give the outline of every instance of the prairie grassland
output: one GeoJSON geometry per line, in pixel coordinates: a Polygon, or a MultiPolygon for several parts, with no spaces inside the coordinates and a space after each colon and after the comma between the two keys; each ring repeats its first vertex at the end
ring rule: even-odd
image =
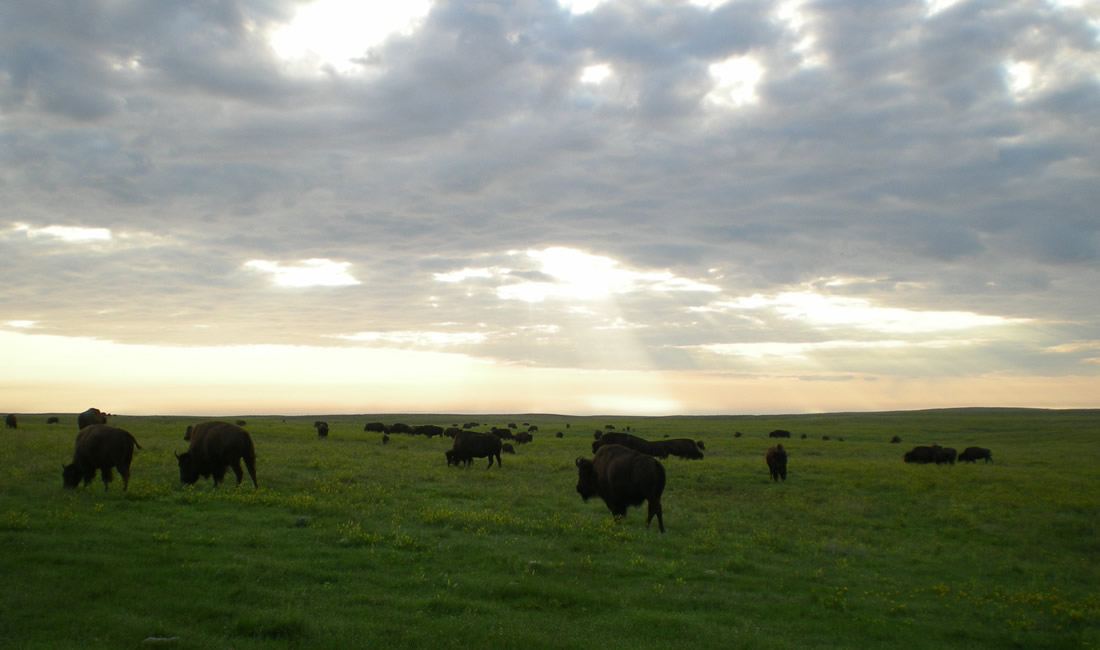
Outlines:
{"type": "Polygon", "coordinates": [[[752,417],[572,417],[553,415],[244,416],[257,448],[259,488],[211,485],[180,486],[173,451],[184,451],[183,429],[202,418],[117,416],[110,422],[133,432],[140,443],[126,494],[118,477],[106,493],[100,481],[73,491],[61,489],[60,464],[69,462],[76,432],[75,415],[63,414],[61,425],[45,425],[47,415],[20,415],[20,428],[0,435],[0,646],[16,648],[137,647],[156,642],[179,648],[418,647],[571,648],[705,647],[762,648],[1097,647],[1100,643],[1100,411],[963,409],[914,412],[752,417]],[[575,457],[590,456],[594,431],[608,425],[652,439],[687,436],[706,442],[704,461],[668,459],[664,535],[644,526],[644,505],[616,524],[599,499],[583,503],[575,492],[575,457]],[[540,427],[533,441],[489,471],[480,459],[468,471],[445,466],[446,439],[393,434],[388,445],[362,427],[369,420],[444,425],[478,420],[483,427],[530,423],[540,427]],[[993,449],[994,464],[906,466],[900,456],[914,445],[935,443],[960,449],[974,445],[993,449]],[[774,428],[790,429],[788,481],[772,483],[762,458],[774,428]],[[311,424],[326,419],[331,435],[318,441],[311,424]]]}

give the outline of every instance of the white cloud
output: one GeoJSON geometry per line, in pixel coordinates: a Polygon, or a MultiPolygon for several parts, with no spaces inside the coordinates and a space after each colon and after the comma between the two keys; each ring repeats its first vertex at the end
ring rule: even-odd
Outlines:
{"type": "Polygon", "coordinates": [[[71,243],[110,241],[112,237],[111,230],[106,228],[94,228],[53,225],[39,228],[33,227],[25,223],[14,223],[11,232],[24,233],[29,239],[49,238],[71,243]]]}
{"type": "Polygon", "coordinates": [[[275,286],[299,288],[321,286],[333,287],[357,285],[361,283],[348,272],[351,262],[336,262],[326,259],[307,259],[291,265],[265,260],[252,260],[245,263],[243,267],[271,275],[275,286]]]}
{"type": "Polygon", "coordinates": [[[451,346],[476,345],[484,343],[488,338],[486,334],[477,332],[408,331],[389,331],[387,332],[361,332],[344,335],[336,335],[332,337],[352,342],[371,343],[380,343],[421,348],[437,348],[451,346]]]}
{"type": "Polygon", "coordinates": [[[750,56],[737,56],[709,65],[709,71],[715,83],[714,87],[707,96],[708,101],[720,106],[737,107],[758,102],[756,87],[764,75],[765,69],[756,59],[750,56]]]}

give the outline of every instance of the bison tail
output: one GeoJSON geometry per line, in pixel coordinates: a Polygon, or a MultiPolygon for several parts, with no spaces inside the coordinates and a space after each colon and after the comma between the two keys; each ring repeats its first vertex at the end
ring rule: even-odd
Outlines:
{"type": "Polygon", "coordinates": [[[138,449],[143,449],[143,448],[137,441],[132,434],[128,434],[135,447],[138,449]]]}

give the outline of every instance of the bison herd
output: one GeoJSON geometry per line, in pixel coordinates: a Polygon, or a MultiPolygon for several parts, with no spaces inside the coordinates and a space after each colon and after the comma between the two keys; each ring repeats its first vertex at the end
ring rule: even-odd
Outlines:
{"type": "MultiPolygon", "coordinates": [[[[666,471],[660,460],[671,456],[701,461],[705,447],[703,441],[686,438],[648,440],[609,425],[603,430],[596,430],[592,446],[593,458],[577,457],[575,463],[579,475],[576,490],[584,502],[598,495],[616,520],[625,516],[628,507],[648,504],[647,529],[656,516],[660,532],[665,532],[661,499],[666,483],[666,471]]],[[[181,483],[193,486],[200,478],[212,478],[215,488],[224,480],[228,469],[233,470],[238,488],[242,483],[245,469],[257,488],[255,447],[242,419],[234,422],[206,421],[187,428],[183,439],[191,444],[183,454],[176,453],[181,483]]],[[[143,449],[130,432],[107,424],[108,414],[92,407],[77,416],[79,430],[71,463],[63,465],[63,487],[89,486],[98,470],[107,491],[116,469],[123,480],[123,491],[127,491],[134,448],[143,449]]],[[[368,423],[363,430],[382,433],[382,443],[388,442],[390,433],[452,437],[452,447],[444,452],[447,465],[468,468],[476,458],[488,458],[487,469],[501,465],[501,453],[516,454],[512,444],[530,444],[539,427],[525,424],[522,432],[514,422],[506,427],[492,427],[488,434],[471,430],[480,426],[477,422],[451,426],[368,423]]],[[[916,446],[902,456],[905,463],[942,465],[960,462],[994,462],[989,448],[967,447],[960,454],[953,448],[934,444],[916,446]]],[[[772,482],[786,481],[788,452],[780,442],[767,449],[764,457],[772,482]]],[[[312,424],[319,438],[327,438],[330,425],[318,420],[312,424]]],[[[778,429],[769,432],[768,438],[792,438],[790,431],[778,429]]],[[[14,414],[5,416],[6,428],[17,429],[18,421],[14,414]]],[[[49,417],[48,424],[58,423],[58,417],[49,417]]],[[[900,437],[894,436],[890,443],[901,443],[900,437]]]]}

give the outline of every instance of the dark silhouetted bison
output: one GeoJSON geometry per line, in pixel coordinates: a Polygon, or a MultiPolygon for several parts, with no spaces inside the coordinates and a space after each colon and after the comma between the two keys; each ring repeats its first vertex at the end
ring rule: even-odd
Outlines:
{"type": "Polygon", "coordinates": [[[597,495],[604,501],[616,520],[623,518],[629,506],[639,506],[644,501],[648,501],[647,529],[655,515],[658,520],[660,532],[664,532],[662,507],[660,501],[665,485],[666,477],[663,465],[651,456],[617,444],[608,444],[599,448],[592,460],[577,458],[575,462],[578,469],[577,491],[585,502],[590,498],[597,495]]]}
{"type": "Polygon", "coordinates": [[[695,440],[696,444],[699,450],[705,450],[705,445],[703,441],[701,440],[695,440]]]}
{"type": "Polygon", "coordinates": [[[772,431],[768,434],[770,438],[790,438],[792,433],[788,432],[790,431],[777,429],[772,431]]]}
{"type": "Polygon", "coordinates": [[[364,427],[364,432],[376,432],[383,433],[387,430],[383,422],[367,422],[364,427]]]}
{"type": "Polygon", "coordinates": [[[933,446],[934,454],[934,460],[937,465],[942,464],[949,464],[954,465],[956,460],[957,452],[955,448],[945,447],[933,446]]]}
{"type": "Polygon", "coordinates": [[[58,416],[52,416],[47,418],[47,424],[59,424],[60,421],[58,416]]]}
{"type": "Polygon", "coordinates": [[[509,443],[502,443],[501,449],[502,453],[505,453],[514,455],[515,453],[514,447],[509,443]]]}
{"type": "Polygon", "coordinates": [[[495,427],[491,427],[490,433],[495,436],[503,440],[511,440],[516,439],[510,428],[495,427]]]}
{"type": "Polygon", "coordinates": [[[525,444],[529,443],[533,441],[533,434],[526,432],[521,432],[514,434],[516,444],[525,444]]]}
{"type": "Polygon", "coordinates": [[[390,439],[388,435],[388,434],[383,433],[382,440],[382,444],[387,444],[390,439]]]}
{"type": "Polygon", "coordinates": [[[607,445],[616,444],[659,458],[667,458],[668,452],[662,447],[654,443],[636,436],[628,433],[610,432],[603,435],[592,444],[592,450],[594,454],[602,447],[607,445]]]}
{"type": "Polygon", "coordinates": [[[959,462],[969,462],[974,463],[980,459],[985,459],[985,463],[993,462],[991,450],[985,448],[975,447],[967,447],[958,457],[959,462]]]}
{"type": "Polygon", "coordinates": [[[785,482],[787,471],[787,453],[781,443],[766,450],[765,460],[770,472],[771,478],[777,482],[781,479],[785,482]]]}
{"type": "Polygon", "coordinates": [[[497,465],[501,466],[501,452],[502,446],[501,439],[495,435],[469,431],[465,431],[455,437],[452,448],[445,453],[449,465],[457,465],[462,464],[468,468],[474,458],[488,457],[489,461],[487,469],[492,467],[495,457],[497,465]]]}
{"type": "Polygon", "coordinates": [[[94,479],[95,473],[99,469],[106,491],[113,478],[111,469],[116,467],[123,480],[123,491],[127,490],[134,447],[142,448],[129,432],[119,428],[98,423],[82,429],[77,435],[72,464],[63,465],[63,486],[67,488],[75,488],[82,480],[85,487],[94,479]]]}
{"type": "Polygon", "coordinates": [[[933,447],[921,445],[913,448],[903,456],[904,462],[909,463],[925,464],[934,462],[935,458],[935,452],[933,447]]]}
{"type": "Polygon", "coordinates": [[[564,437],[563,432],[559,431],[555,433],[555,437],[558,438],[562,438],[564,437]]]}
{"type": "Polygon", "coordinates": [[[78,415],[78,429],[83,430],[85,427],[98,424],[106,424],[107,420],[107,414],[93,407],[86,410],[78,415]]]}
{"type": "Polygon", "coordinates": [[[651,442],[651,444],[663,450],[665,454],[693,460],[703,459],[704,455],[695,441],[687,438],[677,438],[651,442]]]}
{"type": "Polygon", "coordinates": [[[17,429],[18,425],[17,419],[16,415],[12,414],[8,414],[5,418],[5,428],[17,429]]]}
{"type": "Polygon", "coordinates": [[[456,427],[450,427],[444,430],[443,435],[453,439],[456,435],[460,433],[463,429],[456,427]]]}
{"type": "Polygon", "coordinates": [[[321,421],[315,421],[313,425],[317,432],[318,438],[326,438],[329,432],[329,427],[327,422],[321,421]]]}
{"type": "Polygon", "coordinates": [[[902,440],[899,436],[895,435],[890,441],[891,444],[897,444],[902,442],[902,440]]]}
{"type": "Polygon", "coordinates": [[[246,421],[242,419],[238,419],[233,423],[237,426],[241,427],[246,426],[246,421]]]}
{"type": "Polygon", "coordinates": [[[243,478],[242,458],[255,487],[258,487],[255,471],[255,453],[252,439],[246,431],[238,426],[220,421],[209,421],[195,425],[192,429],[189,451],[177,455],[181,482],[190,485],[196,483],[200,476],[204,478],[213,476],[215,488],[224,479],[227,468],[232,468],[237,478],[236,484],[239,488],[243,478]]]}

